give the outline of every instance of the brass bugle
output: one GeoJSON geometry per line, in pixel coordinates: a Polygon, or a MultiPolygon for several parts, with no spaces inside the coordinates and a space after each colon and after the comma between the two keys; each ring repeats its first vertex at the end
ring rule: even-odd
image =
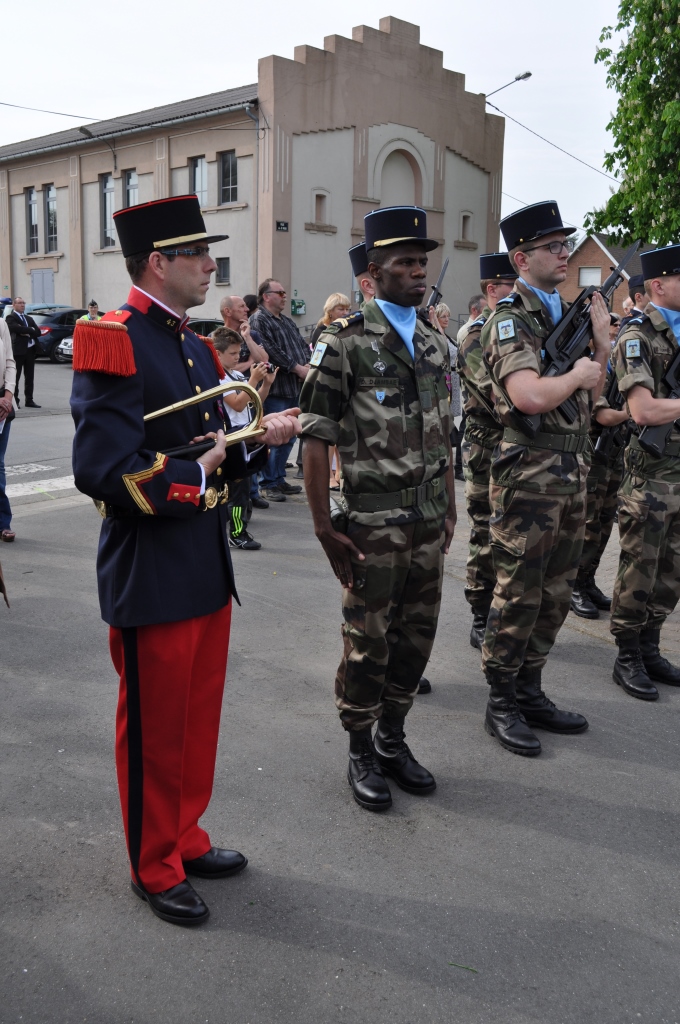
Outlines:
{"type": "Polygon", "coordinates": [[[221,396],[229,391],[235,390],[247,392],[255,410],[253,419],[247,426],[226,435],[226,445],[230,446],[244,441],[253,440],[266,433],[266,429],[260,425],[264,414],[262,400],[257,390],[247,383],[238,381],[229,381],[147,414],[142,418],[147,422],[221,396]]]}

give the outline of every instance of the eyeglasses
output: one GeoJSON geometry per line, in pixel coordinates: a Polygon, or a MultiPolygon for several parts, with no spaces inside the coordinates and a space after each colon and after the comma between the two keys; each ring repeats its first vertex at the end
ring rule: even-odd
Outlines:
{"type": "Polygon", "coordinates": [[[209,255],[209,247],[195,247],[193,248],[166,250],[160,250],[163,255],[170,256],[182,256],[204,258],[209,255]]]}
{"type": "Polygon", "coordinates": [[[286,291],[280,290],[269,290],[264,293],[265,294],[275,294],[280,296],[281,297],[286,297],[287,293],[286,291]]]}
{"type": "Polygon", "coordinates": [[[520,250],[526,253],[534,250],[546,248],[552,255],[560,255],[563,249],[569,253],[573,252],[576,243],[570,239],[562,241],[556,241],[520,250]]]}

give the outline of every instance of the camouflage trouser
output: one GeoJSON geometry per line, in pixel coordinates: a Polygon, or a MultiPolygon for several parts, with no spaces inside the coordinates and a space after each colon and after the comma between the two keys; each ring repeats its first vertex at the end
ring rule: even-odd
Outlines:
{"type": "Polygon", "coordinates": [[[345,729],[361,729],[375,722],[385,710],[395,717],[405,716],[410,709],[434,642],[441,600],[444,533],[442,520],[429,520],[410,524],[372,527],[349,523],[348,534],[367,559],[353,565],[354,588],[342,590],[344,654],[335,678],[335,702],[345,729]]]}
{"type": "Polygon", "coordinates": [[[593,461],[587,479],[587,498],[585,534],[579,569],[579,577],[584,578],[596,572],[612,531],[617,505],[617,496],[622,477],[622,466],[618,464],[613,467],[593,461]]]}
{"type": "Polygon", "coordinates": [[[545,495],[506,488],[491,484],[491,502],[490,537],[497,579],[483,647],[482,664],[484,671],[514,677],[523,664],[531,668],[542,668],[568,612],[582,548],[585,519],[585,490],[566,495],[545,495]]]}
{"type": "Polygon", "coordinates": [[[619,510],[618,521],[621,551],[611,610],[611,632],[618,639],[633,639],[643,627],[660,628],[669,614],[674,610],[680,597],[680,484],[642,477],[629,472],[624,477],[619,493],[619,510]]]}
{"type": "Polygon", "coordinates": [[[465,481],[465,499],[470,531],[466,576],[465,597],[473,610],[487,613],[495,584],[495,575],[489,537],[489,518],[491,512],[489,494],[491,464],[493,449],[484,447],[480,444],[466,439],[462,446],[465,481]]]}

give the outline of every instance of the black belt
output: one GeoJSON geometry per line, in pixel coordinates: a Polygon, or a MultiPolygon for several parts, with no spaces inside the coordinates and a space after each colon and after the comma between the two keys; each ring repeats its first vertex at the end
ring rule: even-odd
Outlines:
{"type": "Polygon", "coordinates": [[[444,477],[438,477],[433,480],[415,487],[406,488],[399,491],[377,494],[352,494],[343,492],[340,502],[348,511],[353,512],[365,513],[387,511],[396,508],[418,507],[428,501],[438,496],[444,489],[445,484],[444,477]]]}
{"type": "MultiPolygon", "coordinates": [[[[676,458],[680,457],[680,441],[668,441],[663,450],[663,456],[673,457],[676,458]]],[[[640,443],[638,435],[632,434],[630,441],[630,447],[637,450],[644,451],[640,443]]],[[[648,451],[644,454],[650,454],[648,451]]]]}
{"type": "Polygon", "coordinates": [[[591,446],[589,436],[585,434],[556,434],[539,432],[532,438],[512,428],[505,428],[503,435],[503,441],[519,444],[527,447],[576,454],[586,452],[591,446]]]}

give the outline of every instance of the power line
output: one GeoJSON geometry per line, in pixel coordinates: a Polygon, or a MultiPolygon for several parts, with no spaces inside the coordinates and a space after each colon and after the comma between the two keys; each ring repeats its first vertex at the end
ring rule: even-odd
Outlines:
{"type": "Polygon", "coordinates": [[[101,119],[94,118],[87,115],[75,115],[38,108],[1,101],[0,100],[0,105],[17,109],[21,109],[51,114],[56,116],[67,117],[81,120],[96,121],[101,119]]]}
{"type": "Polygon", "coordinates": [[[620,180],[612,176],[598,168],[590,164],[554,143],[516,119],[501,110],[487,100],[486,103],[496,111],[559,151],[592,170],[614,182],[621,184],[620,180]]]}

